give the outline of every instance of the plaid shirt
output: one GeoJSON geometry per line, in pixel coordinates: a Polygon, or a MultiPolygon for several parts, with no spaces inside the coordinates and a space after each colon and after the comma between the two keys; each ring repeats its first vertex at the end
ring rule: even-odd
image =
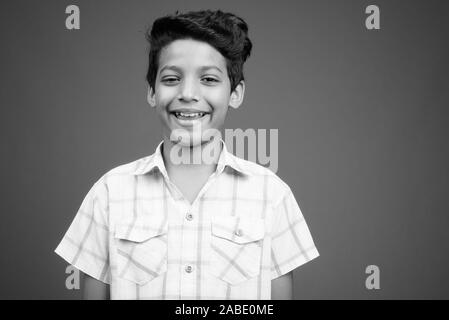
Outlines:
{"type": "Polygon", "coordinates": [[[257,164],[238,158],[228,152],[222,140],[223,147],[215,172],[211,175],[193,203],[189,203],[168,177],[161,152],[161,141],[154,154],[113,169],[101,177],[89,191],[74,219],[55,252],[79,270],[109,285],[111,299],[271,299],[271,280],[280,276],[319,256],[305,220],[290,188],[273,172],[257,164]]]}

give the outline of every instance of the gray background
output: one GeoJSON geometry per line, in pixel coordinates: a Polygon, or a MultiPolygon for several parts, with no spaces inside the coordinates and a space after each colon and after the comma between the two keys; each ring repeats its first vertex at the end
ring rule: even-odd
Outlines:
{"type": "Polygon", "coordinates": [[[308,223],[321,256],[295,271],[295,299],[366,299],[449,298],[448,134],[449,70],[448,20],[449,6],[442,1],[187,1],[55,1],[9,1],[3,1],[0,13],[1,51],[1,187],[2,192],[0,235],[1,250],[0,299],[78,299],[82,292],[65,289],[65,261],[53,253],[91,185],[109,169],[152,153],[161,136],[156,116],[146,103],[147,46],[143,31],[157,17],[178,10],[216,8],[236,13],[248,21],[254,50],[246,65],[247,90],[244,105],[228,117],[227,128],[279,128],[279,176],[291,186],[308,223]],[[365,7],[370,4],[379,5],[381,12],[381,31],[368,31],[365,27],[365,7]],[[81,30],[71,31],[65,29],[65,6],[78,4],[81,11],[81,30]],[[365,285],[365,267],[372,264],[380,267],[380,290],[366,290],[365,285]]]}

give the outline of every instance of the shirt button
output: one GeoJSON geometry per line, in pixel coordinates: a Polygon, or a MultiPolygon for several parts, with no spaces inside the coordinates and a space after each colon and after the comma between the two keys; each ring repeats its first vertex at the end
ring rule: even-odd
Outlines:
{"type": "Polygon", "coordinates": [[[240,237],[241,236],[243,235],[243,230],[239,229],[238,228],[235,232],[235,235],[240,237]]]}
{"type": "Polygon", "coordinates": [[[190,221],[193,220],[193,214],[189,213],[186,215],[186,219],[190,221]]]}
{"type": "Polygon", "coordinates": [[[188,273],[191,273],[193,271],[193,267],[190,265],[189,265],[185,267],[185,271],[188,273]]]}

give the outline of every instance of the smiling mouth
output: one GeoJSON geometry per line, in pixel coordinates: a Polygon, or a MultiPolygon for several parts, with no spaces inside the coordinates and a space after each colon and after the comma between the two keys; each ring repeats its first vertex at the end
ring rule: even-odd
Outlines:
{"type": "Polygon", "coordinates": [[[209,113],[203,112],[171,112],[177,119],[184,120],[194,120],[202,118],[209,113]]]}

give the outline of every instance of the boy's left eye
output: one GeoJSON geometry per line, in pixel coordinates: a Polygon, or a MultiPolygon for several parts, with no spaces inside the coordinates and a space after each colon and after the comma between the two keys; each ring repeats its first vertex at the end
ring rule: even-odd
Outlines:
{"type": "Polygon", "coordinates": [[[212,77],[205,77],[202,79],[206,82],[219,82],[218,80],[212,77]]]}

